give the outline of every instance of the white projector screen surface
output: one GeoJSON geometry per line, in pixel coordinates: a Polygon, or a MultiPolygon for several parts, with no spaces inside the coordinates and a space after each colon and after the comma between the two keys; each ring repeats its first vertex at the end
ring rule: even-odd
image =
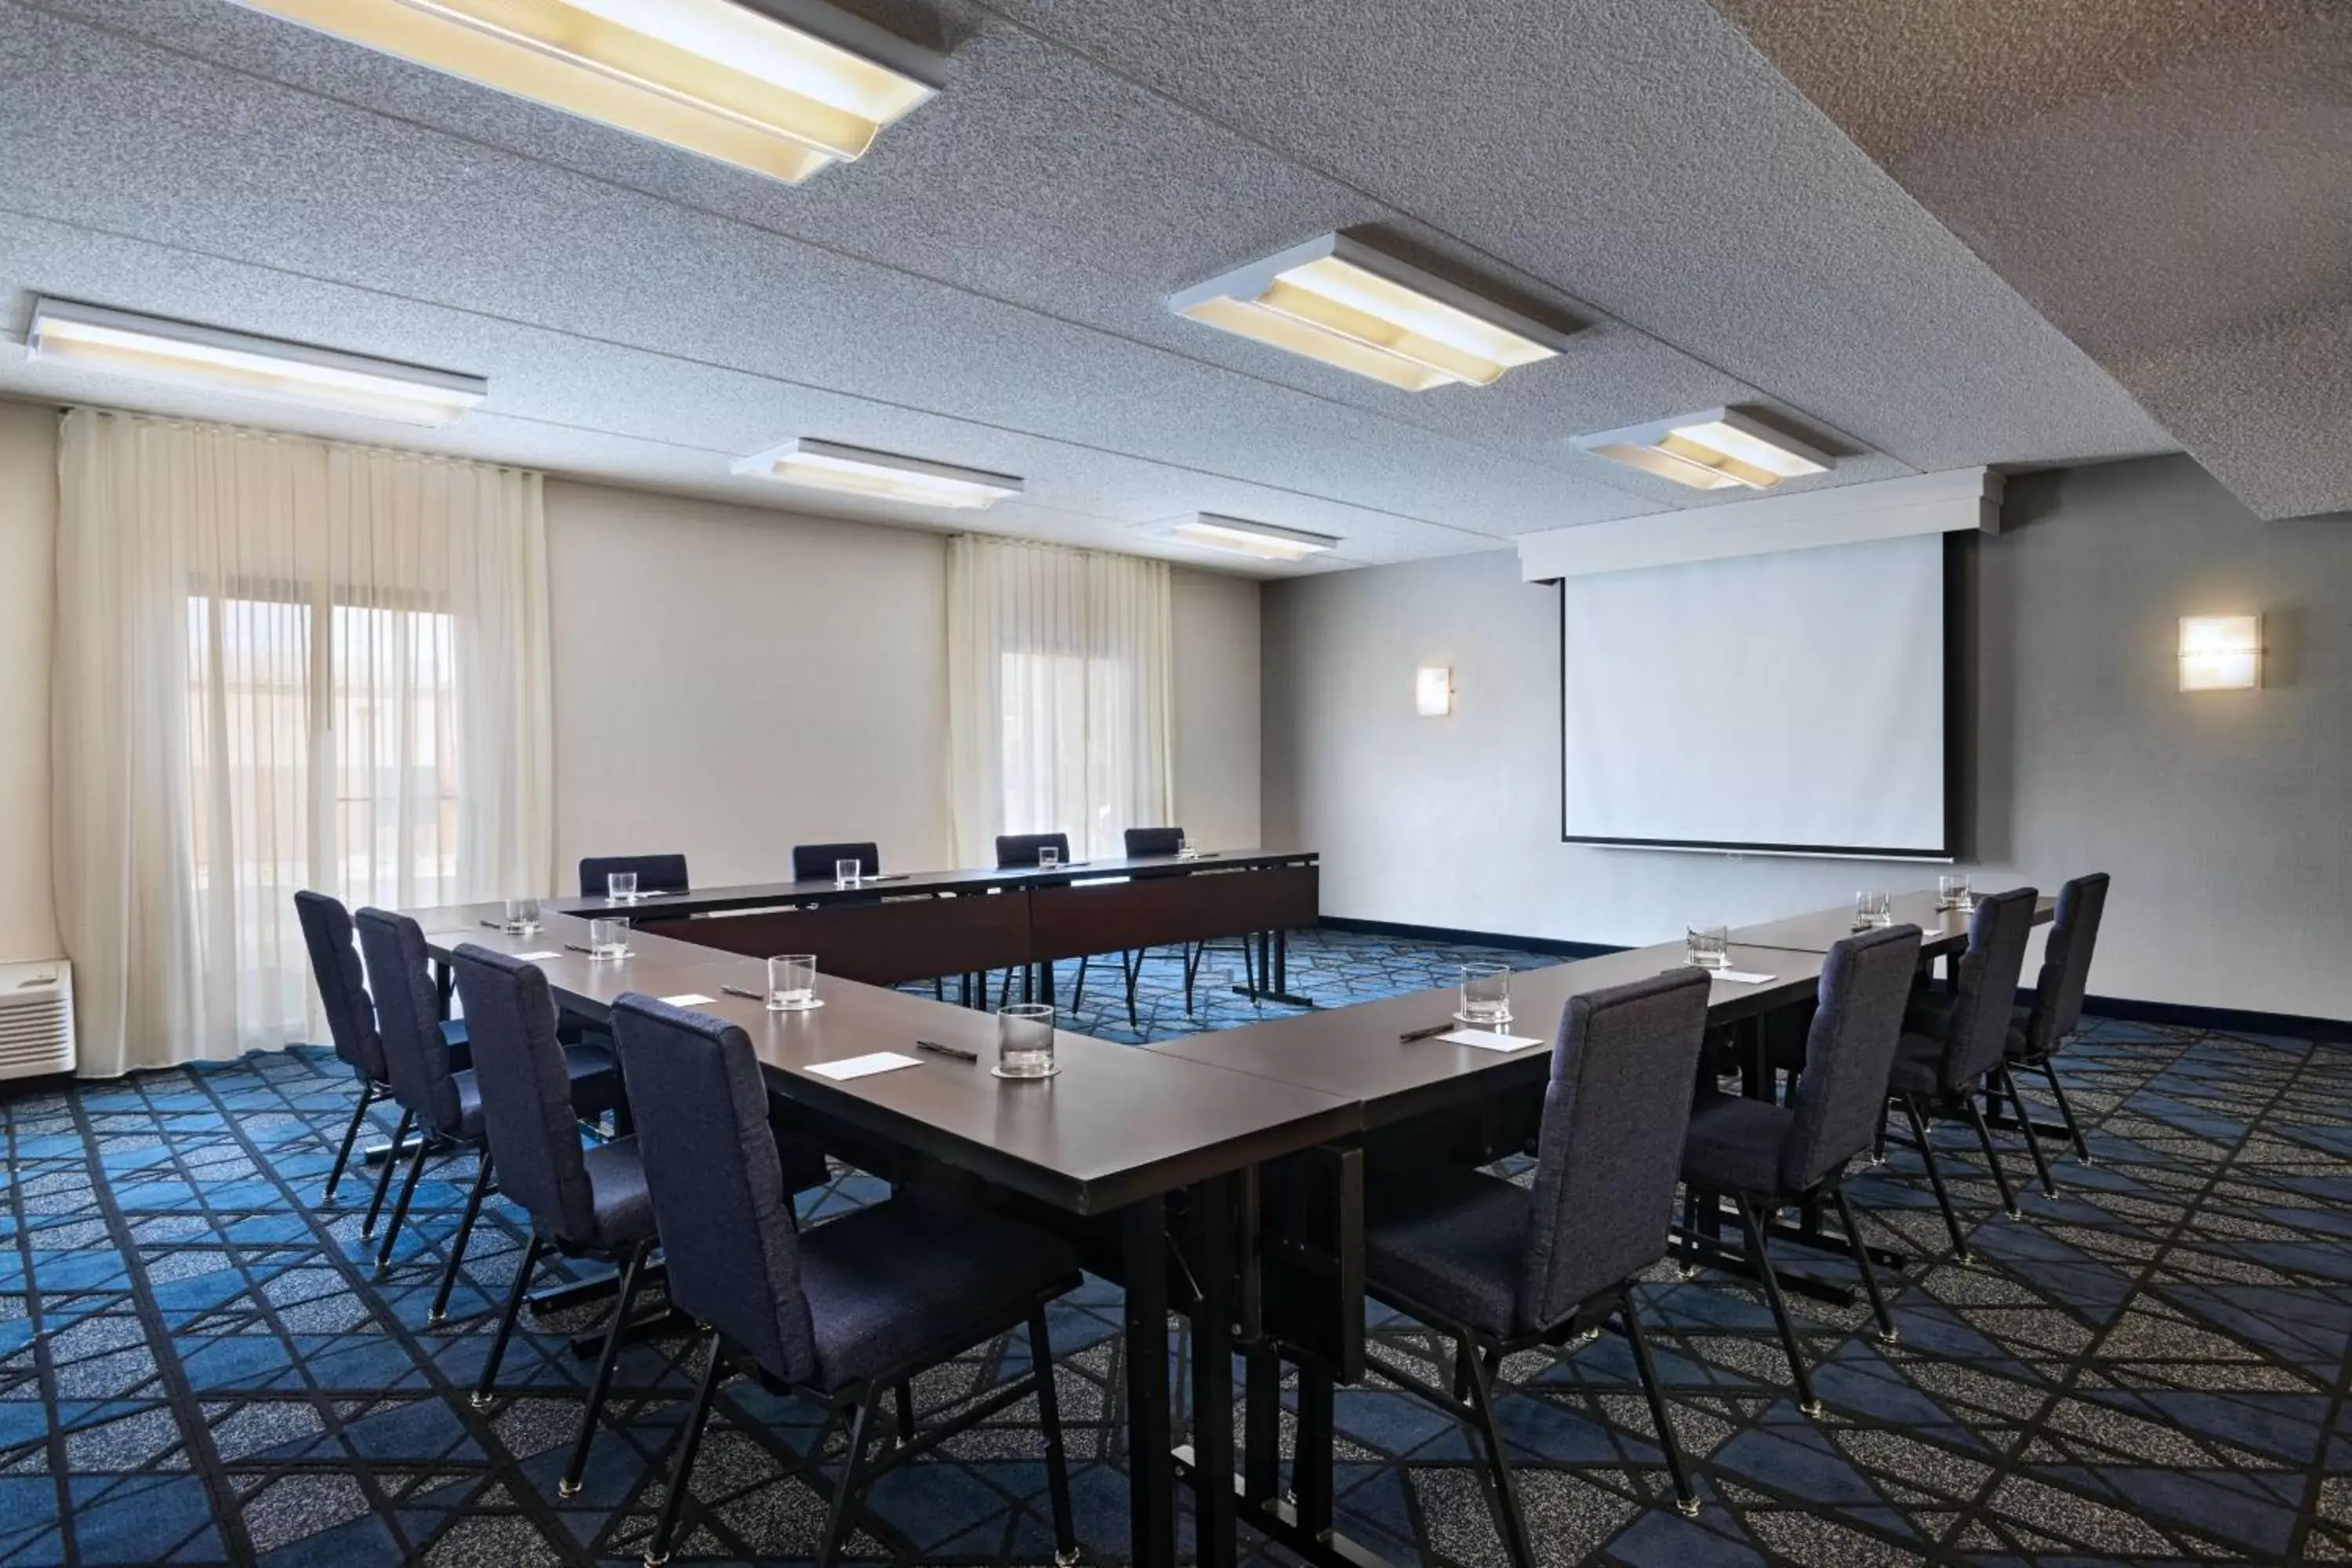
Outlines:
{"type": "Polygon", "coordinates": [[[1944,539],[1934,534],[1569,578],[1562,583],[1564,838],[1659,847],[1939,857],[1947,853],[1944,539]]]}

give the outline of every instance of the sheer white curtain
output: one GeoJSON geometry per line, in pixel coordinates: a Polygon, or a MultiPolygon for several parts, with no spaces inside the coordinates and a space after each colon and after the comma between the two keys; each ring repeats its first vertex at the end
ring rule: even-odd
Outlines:
{"type": "Polygon", "coordinates": [[[537,474],[220,427],[73,410],[62,425],[54,692],[54,882],[65,946],[75,963],[82,1074],[93,1077],[324,1037],[290,894],[307,886],[360,903],[414,906],[546,890],[551,883],[551,732],[544,531],[537,474]]]}
{"type": "Polygon", "coordinates": [[[1075,856],[1121,854],[1126,826],[1165,825],[1171,806],[1171,613],[1169,566],[1139,558],[972,536],[958,536],[950,544],[948,592],[951,795],[955,847],[960,864],[992,866],[997,834],[1067,831],[1075,856]]]}

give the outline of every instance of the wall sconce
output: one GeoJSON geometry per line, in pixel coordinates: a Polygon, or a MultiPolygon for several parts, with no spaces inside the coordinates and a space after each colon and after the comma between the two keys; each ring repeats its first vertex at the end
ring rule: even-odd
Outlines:
{"type": "Polygon", "coordinates": [[[2212,616],[2184,616],[2179,622],[2179,689],[2183,691],[2216,689],[2252,689],[2261,686],[2262,634],[2260,615],[2212,616]]]}
{"type": "Polygon", "coordinates": [[[1453,710],[1453,683],[1451,668],[1445,667],[1422,667],[1417,669],[1414,686],[1415,709],[1418,715],[1423,717],[1446,716],[1453,710]]]}

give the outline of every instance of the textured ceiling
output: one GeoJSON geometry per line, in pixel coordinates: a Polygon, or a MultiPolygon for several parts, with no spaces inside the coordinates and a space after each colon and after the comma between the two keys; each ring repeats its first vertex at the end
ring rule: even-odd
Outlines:
{"type": "Polygon", "coordinates": [[[479,373],[493,382],[483,409],[435,436],[58,371],[0,354],[0,394],[87,400],[415,445],[641,485],[779,506],[1188,555],[1148,529],[1201,509],[1342,535],[1342,565],[1482,549],[1518,532],[1707,503],[1706,499],[1575,451],[1573,435],[1726,403],[1759,404],[1847,460],[1816,486],[1981,464],[2090,460],[2176,447],[2138,405],[1810,105],[1704,0],[892,0],[896,23],[951,50],[948,86],[854,164],[787,187],[385,58],[218,0],[0,0],[0,331],[17,332],[42,291],[479,373]],[[1184,321],[1163,308],[1171,290],[1333,227],[1360,227],[1592,324],[1561,354],[1488,387],[1407,395],[1184,321]],[[841,501],[729,475],[731,458],[803,434],[1024,475],[1029,494],[975,518],[841,501]]]}
{"type": "Polygon", "coordinates": [[[1889,5],[1881,0],[1717,0],[1789,79],[2126,388],[2211,472],[2261,516],[2352,510],[2352,4],[2336,0],[1984,0],[1951,5],[1889,5]]]}

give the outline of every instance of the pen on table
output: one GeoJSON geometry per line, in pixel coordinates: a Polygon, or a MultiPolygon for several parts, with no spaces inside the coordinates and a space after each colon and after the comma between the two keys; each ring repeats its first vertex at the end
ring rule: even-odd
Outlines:
{"type": "Polygon", "coordinates": [[[506,928],[502,922],[487,919],[483,919],[478,922],[482,927],[503,931],[506,928]]]}
{"type": "Polygon", "coordinates": [[[761,1000],[765,999],[760,993],[737,986],[722,984],[721,989],[724,994],[746,999],[761,1000]]]}
{"type": "Polygon", "coordinates": [[[968,1062],[977,1062],[979,1055],[975,1051],[925,1039],[919,1039],[915,1042],[919,1049],[968,1062]]]}
{"type": "Polygon", "coordinates": [[[594,955],[594,951],[592,947],[578,943],[567,942],[563,945],[569,950],[573,952],[594,955]]]}
{"type": "Polygon", "coordinates": [[[1398,1037],[1401,1043],[1412,1042],[1450,1032],[1458,1026],[1452,1022],[1448,1022],[1402,1033],[1398,1037]]]}

